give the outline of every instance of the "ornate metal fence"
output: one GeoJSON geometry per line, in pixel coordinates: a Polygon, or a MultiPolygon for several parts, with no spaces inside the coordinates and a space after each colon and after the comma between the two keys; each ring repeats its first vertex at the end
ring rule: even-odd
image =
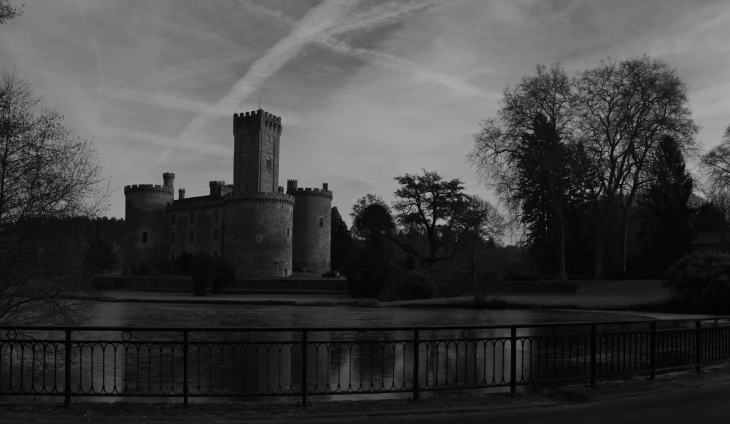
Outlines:
{"type": "Polygon", "coordinates": [[[640,373],[653,377],[657,371],[694,367],[698,371],[703,364],[730,360],[730,317],[697,320],[606,322],[502,326],[367,328],[149,328],[91,327],[0,327],[0,395],[64,396],[67,404],[72,396],[125,396],[180,397],[187,404],[189,397],[298,396],[305,405],[310,395],[370,394],[408,392],[416,400],[422,391],[507,387],[514,395],[518,386],[581,379],[595,385],[598,378],[640,373]]]}

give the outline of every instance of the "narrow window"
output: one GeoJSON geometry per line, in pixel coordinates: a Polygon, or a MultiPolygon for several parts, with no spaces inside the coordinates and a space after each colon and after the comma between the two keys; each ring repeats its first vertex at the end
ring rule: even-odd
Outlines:
{"type": "Polygon", "coordinates": [[[190,242],[194,242],[195,235],[194,234],[194,230],[190,230],[189,235],[189,240],[190,242]]]}
{"type": "Polygon", "coordinates": [[[271,162],[271,157],[268,157],[266,163],[267,168],[270,169],[271,169],[272,161],[271,162]]]}
{"type": "Polygon", "coordinates": [[[174,232],[170,234],[170,241],[171,243],[175,243],[176,241],[176,232],[175,234],[174,232]]]}
{"type": "Polygon", "coordinates": [[[288,269],[285,268],[284,271],[284,276],[287,277],[288,275],[288,269]]]}
{"type": "Polygon", "coordinates": [[[286,233],[287,238],[291,237],[290,236],[290,228],[287,228],[286,233]]]}
{"type": "Polygon", "coordinates": [[[214,210],[213,216],[213,220],[214,222],[218,222],[219,217],[219,213],[218,210],[214,210]]]}
{"type": "Polygon", "coordinates": [[[172,214],[171,219],[171,223],[172,225],[176,225],[176,214],[172,214]]]}
{"type": "Polygon", "coordinates": [[[213,253],[214,258],[218,258],[218,253],[219,252],[215,251],[213,253]]]}
{"type": "Polygon", "coordinates": [[[319,227],[322,228],[323,228],[324,221],[323,217],[319,217],[319,227]]]}
{"type": "Polygon", "coordinates": [[[195,212],[190,212],[190,223],[195,223],[195,212]]]}
{"type": "Polygon", "coordinates": [[[147,241],[148,237],[147,232],[143,232],[142,235],[142,241],[143,243],[147,243],[147,241]]]}
{"type": "Polygon", "coordinates": [[[219,230],[215,229],[213,231],[213,239],[214,241],[218,241],[218,231],[219,230]]]}
{"type": "Polygon", "coordinates": [[[171,255],[171,263],[174,263],[175,259],[175,255],[173,252],[171,255]]]}

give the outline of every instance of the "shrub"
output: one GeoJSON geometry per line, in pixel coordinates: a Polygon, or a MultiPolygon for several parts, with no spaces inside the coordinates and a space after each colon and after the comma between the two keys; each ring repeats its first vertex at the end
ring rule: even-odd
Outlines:
{"type": "Polygon", "coordinates": [[[428,270],[429,274],[433,277],[437,292],[437,297],[454,297],[462,294],[467,290],[469,278],[473,278],[472,274],[450,271],[452,270],[428,270]]]}
{"type": "Polygon", "coordinates": [[[189,267],[193,257],[192,253],[184,252],[176,258],[174,262],[175,266],[180,268],[181,272],[185,274],[189,274],[189,267]]]}
{"type": "Polygon", "coordinates": [[[686,255],[669,268],[665,274],[665,286],[672,290],[680,302],[686,302],[693,310],[711,313],[727,313],[730,307],[730,255],[717,251],[712,250],[696,252],[686,255]]]}
{"type": "Polygon", "coordinates": [[[194,255],[188,267],[189,272],[193,280],[193,294],[197,296],[204,296],[206,292],[207,287],[213,283],[217,276],[216,261],[211,255],[205,252],[199,252],[194,255]]]}
{"type": "Polygon", "coordinates": [[[212,287],[212,291],[215,293],[219,293],[221,290],[226,288],[236,280],[236,271],[225,258],[221,258],[216,261],[216,276],[213,282],[212,287]]]}
{"type": "Polygon", "coordinates": [[[420,269],[410,271],[403,276],[398,284],[396,292],[399,299],[404,300],[429,299],[436,297],[437,293],[437,288],[434,279],[428,271],[420,269]]]}
{"type": "Polygon", "coordinates": [[[347,276],[347,289],[350,295],[354,297],[377,297],[395,281],[397,281],[403,273],[402,268],[388,264],[386,259],[381,251],[375,249],[361,248],[351,254],[347,259],[344,265],[343,274],[347,276]]]}

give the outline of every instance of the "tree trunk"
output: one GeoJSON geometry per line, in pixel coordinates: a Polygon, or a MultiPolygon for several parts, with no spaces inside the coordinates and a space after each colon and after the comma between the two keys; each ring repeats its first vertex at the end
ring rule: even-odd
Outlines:
{"type": "Polygon", "coordinates": [[[555,205],[554,212],[555,210],[555,235],[557,262],[557,272],[558,270],[557,280],[563,281],[567,280],[567,277],[565,261],[565,241],[564,220],[562,206],[555,205]]]}
{"type": "Polygon", "coordinates": [[[630,210],[628,206],[623,209],[624,214],[622,218],[621,229],[619,244],[619,257],[618,270],[624,272],[626,271],[627,244],[628,229],[630,218],[630,210]]]}
{"type": "Polygon", "coordinates": [[[601,224],[597,229],[595,241],[594,266],[594,279],[598,280],[602,279],[603,275],[602,266],[603,257],[604,241],[604,229],[601,224]]]}

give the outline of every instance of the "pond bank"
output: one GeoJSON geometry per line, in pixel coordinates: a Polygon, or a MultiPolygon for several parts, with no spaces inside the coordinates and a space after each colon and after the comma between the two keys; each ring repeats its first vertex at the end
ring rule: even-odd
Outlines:
{"type": "MultiPolygon", "coordinates": [[[[513,294],[509,292],[490,292],[487,297],[497,297],[503,301],[506,308],[525,309],[537,308],[546,309],[613,310],[648,310],[669,300],[670,294],[664,288],[661,280],[633,280],[629,281],[575,281],[576,289],[574,293],[529,293],[513,294]]],[[[344,293],[324,291],[305,291],[273,293],[247,293],[237,292],[212,294],[202,297],[193,295],[188,292],[171,291],[163,292],[123,290],[107,290],[101,293],[100,301],[108,302],[190,303],[203,304],[241,304],[264,305],[325,306],[349,305],[354,307],[364,299],[355,299],[344,293]]],[[[447,298],[384,302],[370,302],[369,306],[382,307],[466,308],[473,308],[473,298],[469,296],[447,298]]]]}

